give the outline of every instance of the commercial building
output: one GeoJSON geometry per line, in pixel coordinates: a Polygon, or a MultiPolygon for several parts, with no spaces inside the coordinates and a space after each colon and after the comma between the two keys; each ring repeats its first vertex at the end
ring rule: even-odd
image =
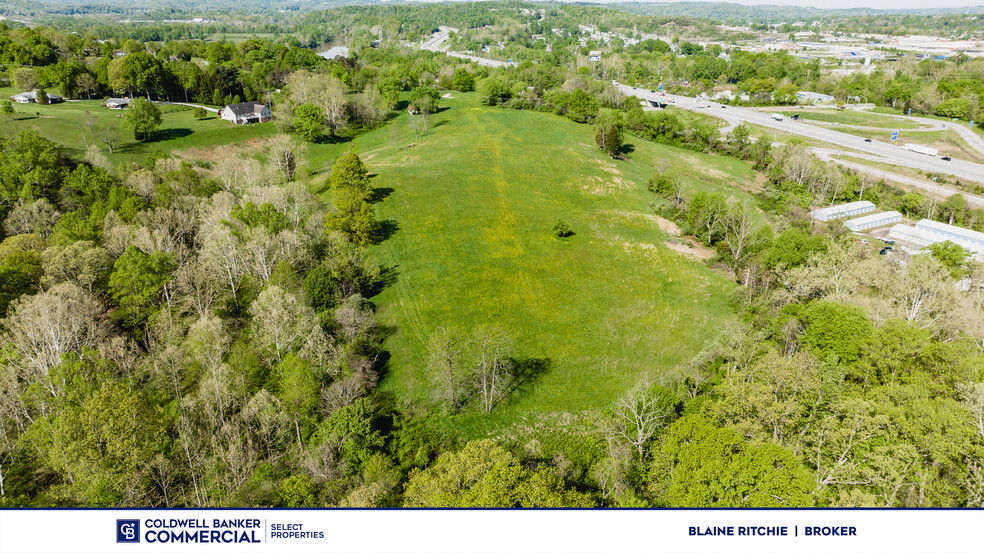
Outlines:
{"type": "Polygon", "coordinates": [[[796,95],[798,102],[804,104],[831,104],[835,102],[835,97],[831,95],[807,91],[798,91],[796,95]]]}
{"type": "Polygon", "coordinates": [[[853,232],[857,232],[890,224],[899,222],[902,218],[901,212],[893,211],[876,213],[845,221],[844,226],[853,232]]]}
{"type": "Polygon", "coordinates": [[[875,205],[869,201],[860,201],[837,205],[815,210],[810,213],[812,218],[819,221],[826,221],[855,216],[874,211],[875,205]]]}
{"type": "Polygon", "coordinates": [[[913,228],[903,225],[895,225],[888,234],[892,238],[909,242],[924,247],[938,242],[949,241],[960,246],[979,256],[984,256],[984,233],[922,218],[913,228]]]}

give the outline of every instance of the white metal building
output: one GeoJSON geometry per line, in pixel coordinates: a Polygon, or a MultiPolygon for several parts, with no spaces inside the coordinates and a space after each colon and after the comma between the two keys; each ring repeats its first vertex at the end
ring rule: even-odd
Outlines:
{"type": "Polygon", "coordinates": [[[914,244],[921,247],[928,246],[934,242],[931,238],[923,234],[923,232],[916,228],[911,226],[901,224],[897,224],[890,229],[888,236],[893,239],[914,244]]]}
{"type": "Polygon", "coordinates": [[[930,238],[935,242],[940,242],[948,240],[965,248],[976,253],[984,254],[984,233],[971,230],[926,219],[922,219],[916,224],[916,228],[924,235],[930,238]]]}
{"type": "Polygon", "coordinates": [[[856,232],[899,222],[902,218],[901,212],[893,211],[876,213],[845,221],[844,226],[853,232],[856,232]]]}
{"type": "Polygon", "coordinates": [[[949,241],[961,246],[974,253],[979,257],[984,256],[984,233],[971,230],[926,219],[922,219],[913,227],[902,225],[896,225],[889,231],[889,237],[895,239],[909,242],[924,247],[938,242],[949,241]]]}
{"type": "Polygon", "coordinates": [[[811,211],[811,215],[815,220],[822,221],[826,221],[863,214],[874,211],[875,205],[869,201],[860,201],[837,205],[811,211]]]}

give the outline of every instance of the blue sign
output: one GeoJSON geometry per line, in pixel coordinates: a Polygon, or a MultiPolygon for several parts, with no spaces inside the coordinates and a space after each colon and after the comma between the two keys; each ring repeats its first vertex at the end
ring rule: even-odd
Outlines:
{"type": "Polygon", "coordinates": [[[969,127],[972,128],[974,127],[974,121],[970,121],[969,123],[969,127]]]}
{"type": "Polygon", "coordinates": [[[140,543],[140,519],[117,519],[117,543],[140,543]]]}
{"type": "Polygon", "coordinates": [[[907,112],[907,115],[911,115],[911,108],[909,108],[907,112]]]}
{"type": "Polygon", "coordinates": [[[659,84],[658,89],[660,91],[662,91],[663,87],[662,84],[659,84]]]}
{"type": "Polygon", "coordinates": [[[898,136],[898,130],[895,130],[892,132],[891,139],[893,142],[897,140],[898,136]]]}

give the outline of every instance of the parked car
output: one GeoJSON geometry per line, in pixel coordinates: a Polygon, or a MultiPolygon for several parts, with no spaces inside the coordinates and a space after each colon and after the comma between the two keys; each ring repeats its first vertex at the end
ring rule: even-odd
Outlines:
{"type": "Polygon", "coordinates": [[[887,248],[884,248],[879,251],[880,256],[881,255],[886,255],[888,250],[887,248]]]}
{"type": "Polygon", "coordinates": [[[862,239],[861,241],[862,243],[867,245],[868,243],[869,245],[869,241],[866,239],[862,239]]]}
{"type": "Polygon", "coordinates": [[[939,159],[946,161],[950,161],[951,159],[951,157],[949,156],[943,156],[939,159]]]}
{"type": "Polygon", "coordinates": [[[883,239],[883,242],[887,244],[894,245],[895,245],[896,242],[894,240],[888,239],[883,239]]]}

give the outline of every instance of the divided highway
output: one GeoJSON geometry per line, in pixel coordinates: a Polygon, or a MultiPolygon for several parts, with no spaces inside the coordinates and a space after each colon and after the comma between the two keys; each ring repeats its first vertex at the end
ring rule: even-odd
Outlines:
{"type": "Polygon", "coordinates": [[[905,150],[898,146],[876,142],[866,142],[861,137],[787,118],[783,121],[776,121],[767,113],[739,107],[727,106],[715,102],[699,101],[690,97],[656,93],[646,90],[618,84],[617,87],[628,96],[635,96],[645,100],[654,100],[662,102],[671,101],[674,107],[702,112],[727,121],[730,128],[742,122],[753,124],[860,151],[877,157],[872,161],[921,170],[925,172],[947,174],[963,179],[984,183],[984,165],[972,162],[960,160],[945,161],[937,157],[929,156],[905,150]]]}
{"type": "Polygon", "coordinates": [[[449,37],[450,32],[457,32],[457,29],[441,26],[439,31],[430,36],[421,44],[420,49],[438,52],[444,52],[446,55],[475,62],[482,66],[496,67],[511,66],[518,65],[513,62],[494,60],[451,51],[448,51],[445,43],[449,37]]]}

